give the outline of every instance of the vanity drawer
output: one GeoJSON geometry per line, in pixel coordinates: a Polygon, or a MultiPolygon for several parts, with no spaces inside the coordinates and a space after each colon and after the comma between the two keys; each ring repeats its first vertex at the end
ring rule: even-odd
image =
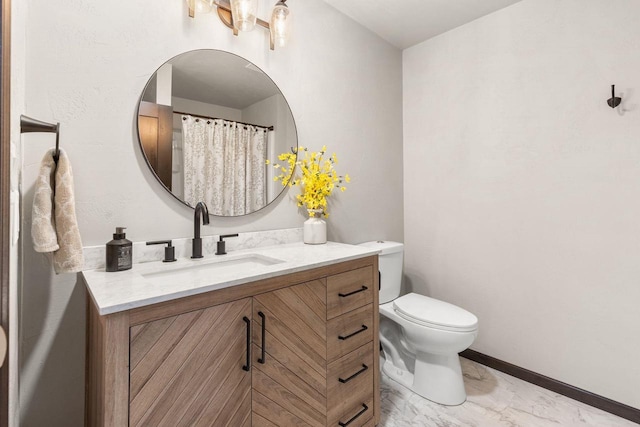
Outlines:
{"type": "Polygon", "coordinates": [[[361,411],[361,415],[355,419],[350,425],[362,426],[373,414],[372,406],[368,402],[372,401],[374,382],[373,347],[371,342],[361,347],[328,365],[327,388],[327,407],[328,411],[327,418],[330,426],[347,421],[361,411]],[[363,404],[367,405],[366,411],[363,404]]]}
{"type": "Polygon", "coordinates": [[[332,276],[327,277],[327,319],[331,319],[345,313],[373,302],[373,268],[368,266],[332,276]]]}
{"type": "Polygon", "coordinates": [[[372,341],[373,337],[373,304],[368,305],[335,318],[327,322],[327,361],[330,362],[372,341]]]}

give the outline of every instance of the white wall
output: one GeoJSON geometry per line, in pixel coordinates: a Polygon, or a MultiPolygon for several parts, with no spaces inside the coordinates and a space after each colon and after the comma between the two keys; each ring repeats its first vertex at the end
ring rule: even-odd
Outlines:
{"type": "Polygon", "coordinates": [[[640,103],[638,92],[640,85],[640,3],[634,0],[527,0],[403,51],[405,240],[408,288],[463,306],[480,318],[480,333],[473,349],[640,409],[640,366],[637,362],[640,346],[640,103]],[[613,83],[622,94],[624,114],[605,105],[613,83]]]}
{"type": "MultiPolygon", "coordinates": [[[[160,0],[151,2],[111,1],[106,2],[54,0],[46,2],[27,0],[28,9],[26,55],[26,112],[36,118],[62,122],[62,147],[68,152],[74,168],[78,221],[85,246],[109,242],[115,226],[127,226],[129,239],[139,241],[191,236],[194,212],[174,200],[153,178],[142,158],[135,135],[135,111],[138,98],[151,74],[168,59],[190,49],[208,48],[228,50],[250,60],[273,77],[292,107],[301,145],[319,148],[325,143],[340,156],[339,172],[353,176],[348,192],[339,194],[330,208],[329,239],[352,243],[378,238],[398,240],[402,238],[402,192],[401,53],[319,0],[298,1],[290,6],[295,19],[292,43],[286,49],[268,51],[268,33],[259,29],[236,37],[212,14],[189,20],[184,0],[160,0]]],[[[32,251],[29,232],[34,180],[42,154],[53,145],[48,135],[26,135],[22,137],[24,152],[24,257],[22,317],[21,425],[26,426],[82,426],[84,366],[84,287],[75,275],[54,276],[46,259],[32,251]]],[[[238,218],[213,218],[203,234],[299,227],[305,219],[290,199],[292,192],[258,213],[238,218]]],[[[272,5],[264,3],[263,18],[272,5]]]]}

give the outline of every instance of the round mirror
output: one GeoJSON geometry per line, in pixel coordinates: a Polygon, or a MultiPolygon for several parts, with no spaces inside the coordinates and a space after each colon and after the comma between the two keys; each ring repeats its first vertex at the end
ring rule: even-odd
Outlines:
{"type": "Polygon", "coordinates": [[[274,181],[275,168],[267,167],[267,160],[276,161],[279,154],[297,148],[297,133],[291,109],[283,95],[271,78],[251,62],[234,54],[217,50],[195,50],[178,55],[165,63],[152,75],[141,96],[137,112],[137,120],[139,143],[148,165],[160,183],[178,200],[193,208],[200,200],[207,205],[210,214],[220,216],[241,216],[260,210],[275,200],[284,189],[281,182],[274,181]]]}

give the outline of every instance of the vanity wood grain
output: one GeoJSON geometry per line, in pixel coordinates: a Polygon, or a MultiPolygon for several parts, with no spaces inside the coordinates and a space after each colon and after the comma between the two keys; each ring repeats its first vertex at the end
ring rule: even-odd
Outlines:
{"type": "Polygon", "coordinates": [[[374,291],[373,285],[374,275],[371,267],[363,267],[361,268],[334,275],[328,278],[327,289],[328,300],[327,319],[331,319],[348,312],[356,308],[372,303],[374,291]]]}
{"type": "MultiPolygon", "coordinates": [[[[373,389],[367,385],[372,384],[374,375],[373,366],[373,349],[368,343],[328,365],[328,380],[327,391],[328,425],[337,425],[338,421],[358,412],[362,409],[362,404],[366,403],[370,409],[372,407],[367,402],[373,402],[373,389]]],[[[351,425],[361,426],[372,416],[367,416],[365,412],[359,421],[354,421],[351,425]]]]}
{"type": "Polygon", "coordinates": [[[349,426],[374,426],[380,421],[379,398],[378,318],[373,308],[378,306],[378,256],[363,258],[263,280],[100,317],[91,299],[88,304],[86,426],[190,426],[194,425],[239,426],[337,426],[353,417],[366,405],[368,409],[349,426]],[[357,295],[346,303],[333,303],[343,288],[358,287],[367,282],[369,294],[357,295]],[[341,384],[337,378],[359,369],[365,362],[368,371],[346,384],[341,384]],[[250,323],[250,372],[241,368],[246,362],[246,316],[250,323]],[[368,324],[367,331],[346,340],[337,339],[352,333],[353,325],[361,326],[362,321],[368,324]],[[265,343],[262,340],[263,317],[257,313],[263,313],[265,321],[265,343]],[[264,344],[265,362],[259,362],[264,344]]]}
{"type": "Polygon", "coordinates": [[[327,410],[326,387],[327,347],[325,318],[326,306],[326,288],[324,279],[321,279],[254,296],[254,353],[253,390],[268,399],[266,405],[256,404],[255,413],[268,420],[274,412],[286,412],[288,417],[300,419],[306,426],[325,427],[327,410]],[[307,294],[315,295],[316,299],[309,301],[299,296],[307,294]],[[263,325],[264,318],[265,340],[261,337],[263,325]],[[310,307],[316,303],[319,307],[310,307]],[[262,360],[263,348],[265,359],[262,360]]]}
{"type": "Polygon", "coordinates": [[[251,374],[241,368],[245,362],[246,336],[243,317],[250,316],[252,302],[250,298],[240,300],[151,322],[131,328],[130,349],[130,405],[129,422],[131,426],[164,426],[231,425],[232,420],[249,418],[250,413],[237,413],[244,408],[242,402],[248,398],[250,402],[251,374]]]}

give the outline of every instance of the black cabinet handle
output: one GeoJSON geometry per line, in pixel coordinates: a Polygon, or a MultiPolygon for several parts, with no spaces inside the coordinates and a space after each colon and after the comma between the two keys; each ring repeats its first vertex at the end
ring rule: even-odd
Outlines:
{"type": "Polygon", "coordinates": [[[362,286],[361,289],[345,294],[339,293],[339,297],[348,297],[355,294],[366,291],[369,288],[365,286],[362,286]]]}
{"type": "Polygon", "coordinates": [[[362,364],[362,369],[361,369],[352,375],[345,379],[341,378],[338,378],[339,382],[344,383],[346,383],[350,381],[364,372],[368,370],[368,366],[366,364],[362,364]]]}
{"type": "Polygon", "coordinates": [[[251,363],[250,357],[251,335],[251,322],[249,318],[245,316],[244,315],[243,320],[246,324],[246,363],[243,367],[242,369],[246,371],[250,371],[251,363]]]}
{"type": "Polygon", "coordinates": [[[264,364],[266,360],[266,317],[263,312],[259,311],[258,314],[261,317],[262,321],[262,328],[261,333],[262,345],[261,356],[258,360],[259,363],[264,364]]]}
{"type": "Polygon", "coordinates": [[[344,336],[339,336],[337,337],[341,340],[345,340],[350,338],[367,330],[369,328],[365,325],[362,325],[362,328],[348,335],[344,336]]]}
{"type": "Polygon", "coordinates": [[[363,409],[350,419],[349,420],[345,422],[339,421],[339,426],[343,427],[347,426],[363,414],[368,410],[368,406],[367,405],[363,403],[362,405],[363,409]]]}

